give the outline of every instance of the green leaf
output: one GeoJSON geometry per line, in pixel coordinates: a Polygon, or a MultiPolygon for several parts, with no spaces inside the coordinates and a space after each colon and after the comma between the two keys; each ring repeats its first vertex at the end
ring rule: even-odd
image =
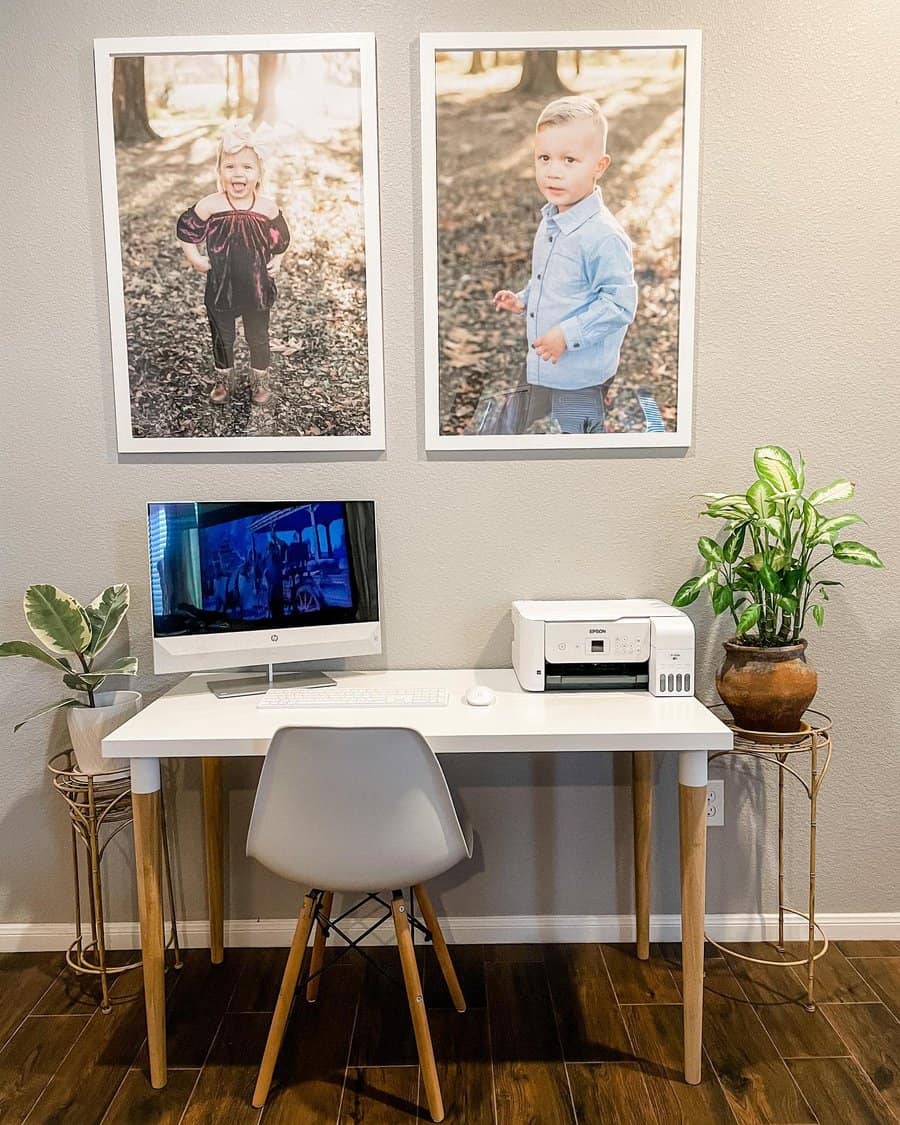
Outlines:
{"type": "Polygon", "coordinates": [[[804,575],[804,570],[802,566],[794,566],[786,569],[781,572],[781,583],[782,589],[785,593],[790,594],[796,591],[801,583],[804,575]]]}
{"type": "Polygon", "coordinates": [[[80,706],[79,701],[71,698],[66,698],[57,701],[51,705],[46,705],[29,715],[14,726],[14,732],[18,731],[22,726],[34,719],[48,713],[63,707],[80,706]]]}
{"type": "Polygon", "coordinates": [[[779,607],[785,612],[789,614],[794,614],[797,609],[797,599],[786,595],[778,594],[775,600],[779,607]]]}
{"type": "Polygon", "coordinates": [[[715,585],[717,580],[717,572],[714,568],[708,570],[696,579],[698,588],[698,591],[703,588],[710,585],[715,585]]]}
{"type": "Polygon", "coordinates": [[[0,657],[7,656],[20,656],[32,658],[63,672],[68,671],[68,665],[32,643],[24,641],[11,641],[0,644],[0,657]]]}
{"type": "Polygon", "coordinates": [[[707,513],[713,515],[720,516],[727,512],[742,515],[752,515],[752,510],[745,496],[740,494],[730,494],[726,495],[714,495],[707,503],[707,513]]]}
{"type": "Polygon", "coordinates": [[[754,465],[759,478],[771,485],[774,491],[781,492],[795,491],[799,487],[797,475],[792,459],[786,451],[780,447],[774,446],[758,447],[754,452],[754,465]]]}
{"type": "Polygon", "coordinates": [[[701,587],[698,584],[697,578],[691,578],[681,585],[672,600],[672,605],[679,608],[686,606],[694,602],[699,595],[701,587]]]}
{"type": "Polygon", "coordinates": [[[712,592],[712,603],[714,612],[717,616],[733,605],[733,593],[730,587],[726,585],[719,585],[712,592]]]}
{"type": "Polygon", "coordinates": [[[758,623],[762,608],[760,604],[754,602],[744,610],[739,619],[737,626],[737,632],[740,634],[746,633],[758,623]]]}
{"type": "Polygon", "coordinates": [[[801,453],[798,457],[797,468],[796,466],[798,487],[801,491],[805,488],[806,480],[806,465],[801,453]]]}
{"type": "Polygon", "coordinates": [[[804,498],[802,515],[803,523],[803,534],[804,538],[808,543],[812,540],[816,533],[817,528],[820,521],[820,517],[814,505],[804,498]]]}
{"type": "Polygon", "coordinates": [[[850,480],[842,478],[823,488],[815,490],[808,498],[809,502],[816,506],[825,503],[850,499],[854,493],[854,485],[850,480]]]}
{"type": "Polygon", "coordinates": [[[777,574],[767,561],[764,560],[759,570],[759,574],[760,580],[763,586],[768,592],[775,593],[780,592],[780,583],[777,574]]]}
{"type": "Polygon", "coordinates": [[[852,514],[846,514],[823,521],[819,524],[812,542],[814,544],[833,544],[837,535],[843,528],[862,521],[860,516],[852,514]]]}
{"type": "Polygon", "coordinates": [[[91,638],[91,626],[86,613],[77,600],[50,584],[36,584],[27,588],[24,599],[25,616],[31,630],[42,644],[53,652],[62,654],[71,653],[82,653],[87,647],[91,638]]]}
{"type": "Polygon", "coordinates": [[[771,515],[766,517],[760,522],[780,540],[784,537],[784,522],[779,515],[771,515]]]}
{"type": "Polygon", "coordinates": [[[127,584],[119,584],[108,587],[85,608],[91,625],[91,638],[87,651],[88,655],[95,656],[102,650],[111,639],[124,617],[129,606],[130,591],[127,584]]]}
{"type": "Polygon", "coordinates": [[[746,531],[746,523],[742,523],[732,531],[728,537],[723,547],[723,555],[726,562],[732,564],[736,561],[740,554],[744,542],[746,531]]]}
{"type": "Polygon", "coordinates": [[[754,555],[748,557],[745,561],[745,565],[752,569],[755,572],[759,572],[764,564],[765,560],[763,554],[759,553],[755,553],[754,555]]]}
{"type": "Polygon", "coordinates": [[[708,561],[716,563],[724,563],[724,557],[722,549],[716,541],[709,537],[703,536],[698,541],[698,550],[702,557],[708,561]]]}
{"type": "Polygon", "coordinates": [[[817,604],[812,607],[812,615],[816,623],[820,627],[822,627],[825,615],[825,608],[822,604],[817,604]]]}
{"type": "Polygon", "coordinates": [[[103,681],[106,676],[97,674],[83,675],[72,673],[64,676],[63,679],[65,685],[70,688],[77,691],[86,693],[90,690],[96,689],[103,681]]]}
{"type": "Polygon", "coordinates": [[[791,555],[784,552],[776,552],[771,557],[770,563],[773,570],[779,573],[793,561],[791,555]]]}
{"type": "Polygon", "coordinates": [[[874,550],[858,542],[849,540],[836,543],[833,548],[835,557],[841,561],[856,565],[864,565],[881,569],[884,565],[874,550]]]}
{"type": "Polygon", "coordinates": [[[751,485],[746,494],[746,499],[754,513],[762,520],[771,513],[770,487],[764,480],[759,479],[751,485]]]}
{"type": "Polygon", "coordinates": [[[118,659],[101,670],[92,669],[90,674],[99,676],[118,675],[136,675],[138,670],[138,658],[133,656],[127,656],[118,659]]]}

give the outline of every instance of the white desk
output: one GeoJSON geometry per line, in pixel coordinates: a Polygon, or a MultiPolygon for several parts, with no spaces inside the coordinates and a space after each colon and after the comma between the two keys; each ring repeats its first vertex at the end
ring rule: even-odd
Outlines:
{"type": "Polygon", "coordinates": [[[420,731],[437,753],[558,752],[631,752],[633,765],[637,936],[638,956],[649,956],[649,879],[652,752],[679,752],[679,795],[685,1079],[692,1084],[700,1083],[705,879],[707,753],[732,748],[732,732],[695,699],[657,699],[643,692],[591,693],[528,693],[521,690],[511,669],[475,669],[335,673],[335,678],[365,678],[365,687],[444,686],[451,692],[447,707],[257,710],[258,697],[217,700],[206,686],[207,680],[229,676],[190,676],[102,741],[105,756],[131,758],[138,899],[152,1086],[160,1089],[167,1081],[166,1056],[159,788],[161,757],[200,757],[203,761],[204,812],[212,960],[223,959],[223,864],[221,758],[265,755],[273,733],[281,726],[407,726],[420,731]],[[493,688],[497,701],[489,707],[472,707],[463,702],[466,689],[477,682],[493,688]]]}

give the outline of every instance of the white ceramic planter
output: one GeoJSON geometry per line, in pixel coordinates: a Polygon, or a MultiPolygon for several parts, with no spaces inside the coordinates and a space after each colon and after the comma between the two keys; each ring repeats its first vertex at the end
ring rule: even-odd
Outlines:
{"type": "Polygon", "coordinates": [[[112,759],[103,757],[100,744],[103,738],[141,710],[142,695],[137,691],[121,690],[94,693],[95,707],[69,707],[66,712],[69,732],[79,772],[90,775],[130,769],[129,759],[112,759]]]}

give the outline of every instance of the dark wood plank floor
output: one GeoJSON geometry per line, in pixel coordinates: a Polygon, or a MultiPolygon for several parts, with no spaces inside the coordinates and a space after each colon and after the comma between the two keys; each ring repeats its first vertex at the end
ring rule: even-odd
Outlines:
{"type": "MultiPolygon", "coordinates": [[[[678,946],[654,946],[650,963],[640,963],[629,946],[557,945],[456,946],[453,952],[469,1008],[463,1015],[452,1009],[431,948],[418,950],[448,1121],[465,1125],[602,1125],[809,1124],[900,1123],[900,943],[850,942],[833,947],[820,963],[821,1003],[814,1014],[802,1009],[803,982],[800,970],[758,967],[708,950],[706,962],[703,1083],[691,1088],[681,1080],[681,984],[678,946]]],[[[323,976],[318,1004],[296,1003],[269,1103],[261,1114],[249,1103],[287,950],[228,950],[224,966],[211,966],[206,951],[190,951],[181,972],[169,971],[168,980],[169,1085],[161,1092],[149,1088],[139,969],[117,980],[111,1013],[98,1011],[92,990],[63,970],[61,954],[0,954],[0,1122],[4,1125],[213,1125],[360,1125],[428,1121],[404,994],[378,971],[350,955],[323,976]]],[[[370,949],[380,968],[400,980],[395,949],[370,949]]],[[[743,951],[774,955],[770,946],[742,947],[743,951]]]]}

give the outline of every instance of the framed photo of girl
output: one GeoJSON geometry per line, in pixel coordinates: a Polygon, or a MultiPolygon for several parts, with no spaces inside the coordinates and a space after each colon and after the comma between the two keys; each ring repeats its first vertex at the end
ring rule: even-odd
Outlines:
{"type": "Polygon", "coordinates": [[[370,33],[95,40],[95,68],[118,449],[130,453],[384,449],[384,413],[374,37],[370,33]]]}
{"type": "Polygon", "coordinates": [[[421,36],[426,450],[675,448],[690,446],[699,143],[700,31],[425,34],[421,36]]]}

